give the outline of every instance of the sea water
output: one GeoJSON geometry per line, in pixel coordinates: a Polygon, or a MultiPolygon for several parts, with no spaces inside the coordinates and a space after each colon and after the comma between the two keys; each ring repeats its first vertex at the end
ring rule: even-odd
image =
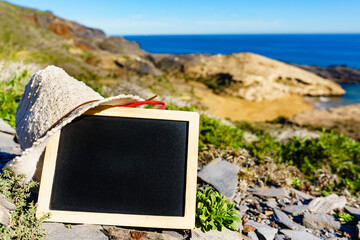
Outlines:
{"type": "MultiPolygon", "coordinates": [[[[290,63],[309,65],[317,65],[325,67],[331,65],[346,65],[350,67],[360,69],[360,34],[239,34],[235,35],[161,35],[125,36],[125,39],[138,42],[143,49],[149,52],[154,53],[186,54],[193,53],[228,54],[242,52],[249,52],[256,53],[271,58],[290,63]]],[[[360,103],[360,84],[340,84],[348,92],[344,96],[332,98],[311,98],[311,102],[320,108],[325,108],[356,103],[360,103]]]]}

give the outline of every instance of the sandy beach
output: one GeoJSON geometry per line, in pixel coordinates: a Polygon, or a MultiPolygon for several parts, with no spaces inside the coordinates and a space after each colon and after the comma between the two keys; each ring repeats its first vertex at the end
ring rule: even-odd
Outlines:
{"type": "Polygon", "coordinates": [[[191,82],[195,96],[200,99],[204,106],[207,107],[207,112],[222,118],[228,118],[234,121],[261,121],[272,120],[280,116],[290,117],[296,114],[304,111],[314,109],[313,105],[305,100],[304,97],[298,96],[291,96],[284,98],[273,100],[268,100],[257,102],[247,101],[236,97],[228,96],[223,96],[215,94],[203,84],[195,82],[191,82]]]}

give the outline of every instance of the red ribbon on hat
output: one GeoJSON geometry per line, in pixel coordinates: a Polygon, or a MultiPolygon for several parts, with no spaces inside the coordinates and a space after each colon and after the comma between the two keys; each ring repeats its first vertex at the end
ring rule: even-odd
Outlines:
{"type": "Polygon", "coordinates": [[[135,107],[141,105],[163,105],[158,109],[160,110],[165,108],[166,106],[166,104],[164,102],[160,101],[153,101],[152,99],[156,98],[157,96],[158,95],[154,95],[154,96],[144,101],[140,101],[138,102],[132,103],[125,105],[116,105],[119,107],[135,107]]]}
{"type": "Polygon", "coordinates": [[[159,108],[160,110],[165,108],[166,106],[166,104],[164,102],[160,101],[144,100],[146,101],[141,101],[133,103],[132,103],[125,105],[118,105],[118,107],[135,107],[141,105],[163,105],[159,108]]]}

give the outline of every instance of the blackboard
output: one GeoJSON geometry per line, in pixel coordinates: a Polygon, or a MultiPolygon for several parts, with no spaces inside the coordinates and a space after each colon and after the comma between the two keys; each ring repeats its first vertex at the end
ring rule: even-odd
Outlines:
{"type": "Polygon", "coordinates": [[[193,227],[195,210],[196,162],[198,130],[198,117],[196,113],[159,110],[112,108],[99,108],[79,117],[63,128],[56,138],[49,143],[46,151],[40,189],[39,204],[39,216],[48,212],[59,216],[52,217],[54,221],[90,223],[152,227],[189,228],[193,227]],[[134,218],[134,224],[128,221],[130,216],[134,218]],[[47,182],[50,177],[51,183],[47,182]],[[96,219],[95,222],[89,219],[96,219]]]}

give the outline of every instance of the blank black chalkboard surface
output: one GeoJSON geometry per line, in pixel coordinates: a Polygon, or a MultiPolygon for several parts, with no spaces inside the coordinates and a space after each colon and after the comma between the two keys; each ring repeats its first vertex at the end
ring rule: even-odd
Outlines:
{"type": "Polygon", "coordinates": [[[39,217],[50,212],[49,221],[127,226],[189,229],[194,227],[195,214],[198,136],[199,128],[199,114],[191,112],[111,107],[99,107],[85,113],[66,126],[52,137],[46,148],[40,188],[37,215],[39,217]]]}

